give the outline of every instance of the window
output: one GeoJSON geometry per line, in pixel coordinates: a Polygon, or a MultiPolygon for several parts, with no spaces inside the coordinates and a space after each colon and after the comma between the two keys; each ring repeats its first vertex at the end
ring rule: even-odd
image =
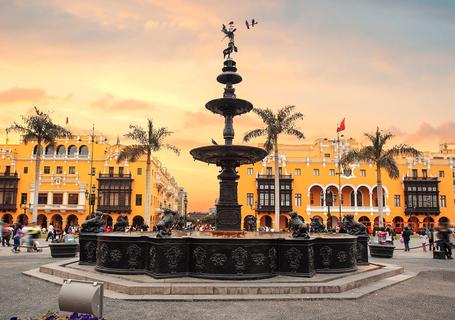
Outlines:
{"type": "Polygon", "coordinates": [[[439,172],[439,177],[442,178],[445,176],[445,171],[441,170],[439,172]]]}
{"type": "Polygon", "coordinates": [[[247,168],[247,175],[253,175],[253,171],[254,173],[253,169],[254,168],[247,168]]]}
{"type": "Polygon", "coordinates": [[[331,154],[330,156],[330,153],[325,153],[324,156],[326,158],[330,158],[331,154]]]}
{"type": "Polygon", "coordinates": [[[114,167],[109,167],[108,171],[109,169],[109,176],[113,176],[114,174],[114,167]]]}
{"type": "Polygon", "coordinates": [[[448,206],[446,204],[446,197],[445,195],[441,195],[440,198],[440,207],[444,207],[448,206]]]}
{"type": "Polygon", "coordinates": [[[75,174],[76,173],[75,168],[75,166],[69,166],[69,172],[68,170],[69,174],[75,174]]]}
{"type": "Polygon", "coordinates": [[[74,157],[77,153],[77,147],[73,145],[72,145],[68,147],[68,154],[69,156],[73,156],[74,157]]]}
{"type": "Polygon", "coordinates": [[[136,194],[135,202],[136,206],[142,206],[142,194],[136,194]]]}
{"type": "Polygon", "coordinates": [[[124,168],[122,167],[117,168],[119,169],[119,176],[123,176],[124,170],[124,168]]]}
{"type": "Polygon", "coordinates": [[[5,174],[8,175],[10,174],[11,170],[11,165],[10,167],[9,165],[5,167],[5,174]]]}
{"type": "Polygon", "coordinates": [[[142,168],[137,168],[137,175],[142,175],[142,168]]]}
{"type": "Polygon", "coordinates": [[[329,176],[335,176],[335,169],[329,169],[329,176]]]}
{"type": "Polygon", "coordinates": [[[254,205],[254,197],[253,193],[247,193],[247,205],[251,207],[254,205]]]}
{"type": "Polygon", "coordinates": [[[282,167],[279,167],[279,175],[281,176],[283,173],[282,167]]]}
{"type": "Polygon", "coordinates": [[[360,172],[360,176],[365,177],[366,175],[366,170],[365,169],[361,169],[360,172]]]}
{"type": "Polygon", "coordinates": [[[296,168],[295,171],[295,175],[297,176],[301,176],[301,169],[300,168],[296,168]]]}
{"type": "Polygon", "coordinates": [[[50,166],[44,166],[44,174],[50,174],[50,166]]]}
{"type": "Polygon", "coordinates": [[[24,167],[23,169],[23,173],[26,174],[28,174],[28,167],[24,167]]]}
{"type": "Polygon", "coordinates": [[[26,204],[27,202],[27,193],[21,193],[21,204],[26,204]]]}
{"type": "Polygon", "coordinates": [[[427,178],[427,169],[422,169],[422,176],[425,178],[427,178]]]}
{"type": "Polygon", "coordinates": [[[302,199],[301,194],[295,194],[295,205],[297,206],[301,206],[302,202],[301,204],[302,199]]]}
{"type": "Polygon", "coordinates": [[[91,175],[94,176],[95,176],[96,172],[96,168],[94,167],[92,167],[91,170],[91,175]]]}
{"type": "Polygon", "coordinates": [[[412,177],[415,178],[417,177],[418,173],[417,169],[412,169],[412,177]]]}
{"type": "Polygon", "coordinates": [[[53,196],[53,204],[63,204],[63,194],[61,193],[54,193],[53,196]]]}
{"type": "Polygon", "coordinates": [[[315,176],[319,176],[319,169],[313,169],[313,175],[315,176]]]}
{"type": "Polygon", "coordinates": [[[266,175],[272,175],[272,167],[267,167],[266,170],[266,175]]]}
{"type": "Polygon", "coordinates": [[[71,205],[77,205],[78,203],[78,194],[76,193],[70,193],[68,196],[68,204],[71,205]]]}
{"type": "Polygon", "coordinates": [[[400,207],[401,205],[401,199],[400,195],[394,195],[394,206],[396,207],[400,207]]]}
{"type": "Polygon", "coordinates": [[[38,204],[47,204],[48,196],[48,194],[46,193],[39,193],[38,196],[38,204]]]}
{"type": "Polygon", "coordinates": [[[57,166],[56,169],[56,174],[62,174],[63,172],[63,167],[61,166],[57,166]]]}
{"type": "Polygon", "coordinates": [[[82,156],[88,156],[89,150],[87,146],[83,145],[79,148],[79,155],[82,156]]]}

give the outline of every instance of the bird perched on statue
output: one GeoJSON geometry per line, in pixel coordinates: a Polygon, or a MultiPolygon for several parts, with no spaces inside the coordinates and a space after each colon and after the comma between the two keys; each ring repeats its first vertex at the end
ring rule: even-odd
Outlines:
{"type": "Polygon", "coordinates": [[[248,30],[249,29],[251,28],[249,27],[253,27],[259,23],[253,18],[251,21],[251,23],[247,20],[245,20],[245,24],[248,30]]]}
{"type": "Polygon", "coordinates": [[[218,145],[218,144],[212,137],[211,141],[213,145],[218,145]]]}

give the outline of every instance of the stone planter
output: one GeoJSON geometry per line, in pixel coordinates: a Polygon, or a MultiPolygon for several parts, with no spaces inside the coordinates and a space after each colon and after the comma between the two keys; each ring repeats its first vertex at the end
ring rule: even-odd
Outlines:
{"type": "Polygon", "coordinates": [[[78,244],[79,243],[76,242],[72,243],[50,243],[49,245],[51,253],[51,256],[55,258],[66,257],[75,257],[78,248],[78,244]]]}
{"type": "Polygon", "coordinates": [[[369,247],[370,251],[370,255],[373,257],[384,258],[392,258],[395,247],[396,246],[391,245],[381,244],[370,244],[369,247]]]}

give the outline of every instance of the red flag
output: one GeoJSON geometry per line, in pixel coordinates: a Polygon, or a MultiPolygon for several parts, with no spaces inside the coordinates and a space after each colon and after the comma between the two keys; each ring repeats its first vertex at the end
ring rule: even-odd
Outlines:
{"type": "Polygon", "coordinates": [[[68,117],[66,117],[66,125],[67,125],[69,121],[68,117]]]}
{"type": "Polygon", "coordinates": [[[338,128],[337,129],[337,133],[342,131],[345,130],[345,118],[343,118],[338,128]]]}

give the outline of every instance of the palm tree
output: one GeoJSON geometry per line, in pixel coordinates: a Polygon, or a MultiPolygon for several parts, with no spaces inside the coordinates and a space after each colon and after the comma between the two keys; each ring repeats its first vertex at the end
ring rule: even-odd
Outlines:
{"type": "Polygon", "coordinates": [[[146,224],[150,227],[150,194],[151,188],[150,183],[151,179],[150,175],[151,169],[152,152],[157,152],[164,148],[172,151],[179,155],[180,151],[178,148],[171,144],[165,143],[164,139],[173,133],[163,127],[155,128],[151,119],[147,119],[147,128],[145,129],[136,125],[129,125],[130,131],[125,136],[135,141],[135,144],[124,147],[121,151],[117,160],[117,162],[125,160],[133,162],[137,161],[142,156],[146,155],[146,188],[145,211],[145,216],[146,224]]]}
{"type": "Polygon", "coordinates": [[[264,109],[256,108],[252,110],[261,118],[265,125],[265,127],[252,130],[246,133],[245,133],[243,141],[247,142],[256,137],[265,136],[266,140],[264,144],[264,147],[269,154],[273,149],[274,155],[274,167],[275,171],[274,180],[274,189],[275,193],[274,197],[275,215],[275,230],[279,230],[280,212],[280,197],[279,174],[278,147],[278,138],[280,134],[284,134],[297,137],[299,139],[303,139],[305,134],[296,128],[296,121],[303,118],[303,114],[299,112],[293,112],[295,105],[289,105],[278,110],[276,114],[268,108],[264,109]]]}
{"type": "Polygon", "coordinates": [[[35,163],[34,191],[32,215],[32,223],[36,224],[38,215],[38,204],[39,182],[40,170],[42,151],[42,143],[47,144],[52,146],[56,144],[56,139],[66,137],[71,137],[72,135],[70,131],[54,123],[50,117],[50,115],[40,110],[36,107],[34,107],[34,113],[30,115],[21,116],[23,124],[20,124],[15,122],[7,129],[8,133],[10,131],[16,132],[22,135],[22,141],[26,144],[32,141],[37,141],[35,163]]]}
{"type": "Polygon", "coordinates": [[[341,162],[344,166],[354,162],[360,162],[362,161],[371,163],[376,166],[377,182],[378,213],[379,227],[383,227],[383,193],[381,172],[382,168],[386,171],[391,179],[399,179],[399,170],[396,162],[395,157],[400,155],[416,157],[421,155],[421,152],[414,148],[404,144],[396,145],[389,149],[385,149],[385,145],[394,135],[390,133],[383,133],[378,127],[374,134],[364,133],[365,135],[371,143],[371,145],[365,146],[358,150],[352,150],[350,151],[342,157],[341,162]]]}

